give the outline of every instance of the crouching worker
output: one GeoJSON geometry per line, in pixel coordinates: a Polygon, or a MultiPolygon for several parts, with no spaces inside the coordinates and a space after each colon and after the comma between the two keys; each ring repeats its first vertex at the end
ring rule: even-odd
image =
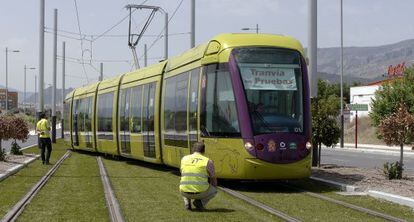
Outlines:
{"type": "Polygon", "coordinates": [[[191,210],[191,200],[193,200],[193,204],[197,210],[203,210],[209,201],[216,195],[217,191],[217,179],[215,175],[215,171],[213,162],[208,158],[204,156],[205,148],[204,144],[200,142],[195,142],[192,148],[194,153],[190,155],[184,156],[181,161],[181,165],[180,170],[181,170],[180,191],[183,197],[186,210],[191,210]]]}

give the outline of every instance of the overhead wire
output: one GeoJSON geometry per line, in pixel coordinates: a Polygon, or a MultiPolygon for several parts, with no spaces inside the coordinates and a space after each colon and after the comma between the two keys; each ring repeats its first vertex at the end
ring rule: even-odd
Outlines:
{"type": "Polygon", "coordinates": [[[81,41],[80,43],[82,52],[81,56],[82,60],[82,65],[83,71],[88,83],[89,83],[88,76],[86,70],[86,68],[84,62],[84,54],[83,39],[81,29],[80,23],[79,12],[76,0],[74,0],[75,8],[76,12],[76,16],[78,28],[79,34],[81,41]]]}
{"type": "MultiPolygon", "coordinates": [[[[147,52],[160,40],[163,35],[162,35],[164,31],[166,28],[166,26],[164,26],[164,27],[161,31],[156,38],[147,49],[147,52]]],[[[170,22],[173,18],[178,10],[181,6],[184,0],[181,0],[171,16],[168,20],[168,24],[170,24],[170,22]]],[[[141,59],[144,55],[139,58],[141,59]]]]}

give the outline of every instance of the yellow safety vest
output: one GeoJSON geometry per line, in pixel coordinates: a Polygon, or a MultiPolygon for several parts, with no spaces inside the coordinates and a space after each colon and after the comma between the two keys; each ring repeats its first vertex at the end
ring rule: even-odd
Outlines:
{"type": "Polygon", "coordinates": [[[192,155],[188,155],[183,157],[181,161],[181,171],[180,192],[192,192],[197,193],[206,191],[209,187],[208,179],[207,166],[209,159],[205,157],[199,153],[193,153],[192,155]]]}
{"type": "Polygon", "coordinates": [[[41,138],[50,138],[49,127],[49,123],[47,119],[42,119],[37,122],[36,129],[41,132],[39,136],[41,138]]]}

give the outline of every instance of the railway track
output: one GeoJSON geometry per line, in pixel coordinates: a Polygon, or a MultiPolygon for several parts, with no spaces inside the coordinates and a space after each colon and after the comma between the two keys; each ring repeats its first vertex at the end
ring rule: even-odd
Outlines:
{"type": "Polygon", "coordinates": [[[102,182],[104,189],[106,202],[111,220],[113,222],[123,222],[125,221],[118,202],[116,198],[108,176],[107,172],[100,156],[99,157],[98,155],[97,160],[99,167],[102,182]]]}
{"type": "Polygon", "coordinates": [[[69,149],[53,166],[32,188],[31,189],[19,202],[15,204],[11,210],[3,217],[1,221],[4,222],[9,222],[16,221],[16,220],[21,214],[25,208],[39,191],[41,190],[48,181],[61,165],[64,161],[66,159],[70,156],[71,152],[69,149]]]}
{"type": "Polygon", "coordinates": [[[323,195],[313,192],[294,186],[285,183],[281,185],[286,186],[295,189],[308,195],[322,200],[328,201],[335,204],[352,209],[358,211],[374,216],[384,219],[388,221],[397,222],[405,222],[407,221],[390,215],[389,215],[376,211],[359,206],[342,201],[323,195]]]}
{"type": "MultiPolygon", "coordinates": [[[[389,221],[394,222],[405,222],[407,221],[393,216],[369,209],[342,201],[313,192],[292,185],[287,183],[281,183],[281,185],[285,187],[290,189],[294,189],[303,193],[309,196],[333,203],[341,206],[347,208],[357,211],[389,221]]],[[[241,193],[232,189],[224,187],[219,187],[220,190],[232,196],[242,200],[267,212],[284,220],[288,222],[297,222],[301,220],[291,216],[283,212],[273,208],[272,207],[260,202],[241,193]]]]}

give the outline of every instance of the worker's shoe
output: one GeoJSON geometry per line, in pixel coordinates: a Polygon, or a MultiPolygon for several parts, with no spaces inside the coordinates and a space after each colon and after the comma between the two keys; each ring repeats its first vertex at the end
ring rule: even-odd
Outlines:
{"type": "Polygon", "coordinates": [[[185,203],[185,209],[188,210],[192,210],[191,202],[190,201],[187,203],[185,203]]]}
{"type": "Polygon", "coordinates": [[[195,206],[197,210],[201,211],[205,209],[201,200],[197,199],[193,201],[193,205],[195,206]]]}

